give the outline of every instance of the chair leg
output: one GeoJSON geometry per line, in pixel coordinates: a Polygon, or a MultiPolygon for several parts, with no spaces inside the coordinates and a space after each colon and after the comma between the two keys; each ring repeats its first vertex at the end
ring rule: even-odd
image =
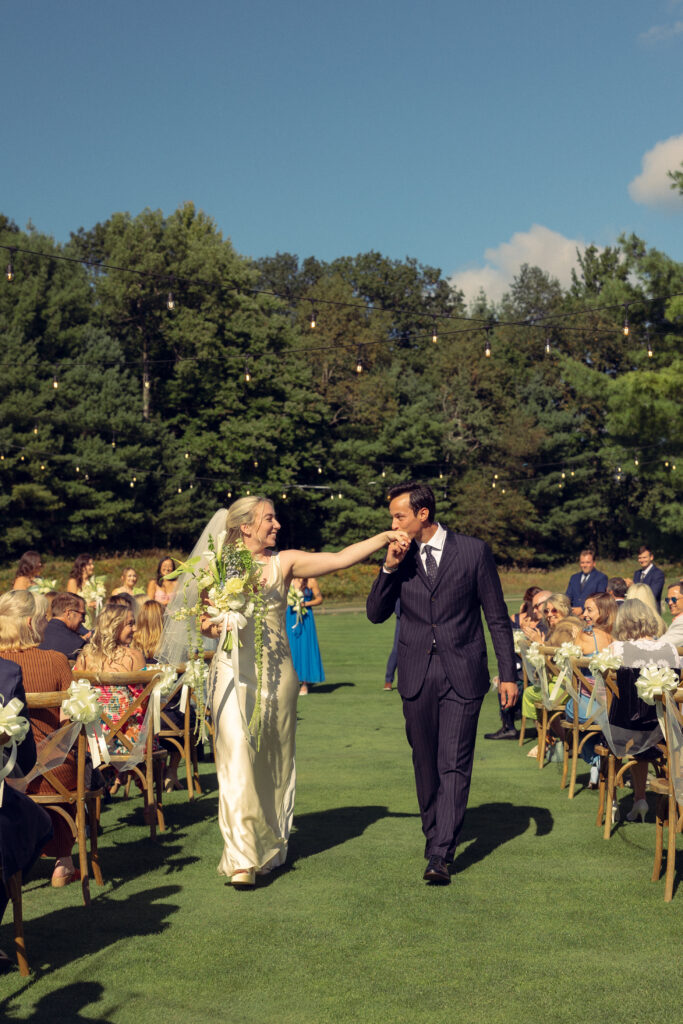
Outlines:
{"type": "Polygon", "coordinates": [[[103,878],[100,865],[98,843],[98,832],[99,816],[98,812],[100,799],[99,797],[88,801],[88,814],[90,830],[90,851],[93,874],[96,884],[100,886],[103,885],[103,878]]]}
{"type": "Polygon", "coordinates": [[[655,846],[652,877],[651,875],[651,881],[656,882],[660,880],[663,850],[663,832],[665,816],[665,811],[664,809],[668,802],[668,797],[658,796],[657,801],[655,817],[655,846]]]}
{"type": "Polygon", "coordinates": [[[612,827],[612,809],[616,795],[616,757],[610,752],[608,759],[608,767],[607,782],[605,800],[605,818],[603,838],[607,840],[611,839],[612,827]]]}
{"type": "Polygon", "coordinates": [[[202,795],[202,790],[199,778],[199,774],[197,752],[194,737],[191,740],[191,756],[194,787],[197,795],[202,795]]]}
{"type": "Polygon", "coordinates": [[[89,886],[89,875],[87,851],[86,829],[85,822],[85,804],[83,799],[77,800],[76,815],[76,819],[77,839],[79,851],[79,863],[83,904],[88,907],[91,902],[89,886]]]}
{"type": "Polygon", "coordinates": [[[576,783],[578,756],[578,729],[575,727],[572,728],[572,764],[568,797],[570,799],[574,798],[576,783]]]}
{"type": "Polygon", "coordinates": [[[541,725],[541,730],[539,738],[537,758],[539,770],[544,767],[547,737],[548,721],[547,709],[544,707],[542,712],[541,725]]]}
{"type": "Polygon", "coordinates": [[[563,768],[561,782],[561,790],[566,788],[567,777],[569,766],[569,747],[568,740],[565,738],[563,742],[563,768]]]}
{"type": "Polygon", "coordinates": [[[520,720],[520,724],[519,747],[523,746],[524,742],[526,727],[526,716],[522,715],[520,720]]]}
{"type": "Polygon", "coordinates": [[[669,787],[670,789],[668,803],[668,838],[667,861],[664,900],[668,902],[672,901],[675,870],[677,819],[677,804],[671,781],[669,787]]]}
{"type": "Polygon", "coordinates": [[[606,810],[606,799],[607,779],[605,773],[604,757],[600,757],[599,780],[599,800],[596,818],[596,826],[601,827],[603,823],[603,815],[609,813],[611,817],[611,805],[609,811],[606,810]]]}
{"type": "Polygon", "coordinates": [[[22,882],[22,876],[20,871],[10,877],[7,884],[10,898],[13,908],[14,940],[15,952],[21,976],[27,977],[30,973],[26,952],[23,929],[22,882]]]}

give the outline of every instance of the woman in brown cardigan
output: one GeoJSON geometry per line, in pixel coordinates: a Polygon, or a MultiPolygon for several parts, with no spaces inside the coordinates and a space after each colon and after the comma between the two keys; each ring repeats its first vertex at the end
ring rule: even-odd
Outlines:
{"type": "MultiPolygon", "coordinates": [[[[32,619],[35,614],[35,601],[30,590],[9,591],[0,597],[0,656],[18,664],[22,670],[24,688],[27,693],[67,690],[72,680],[71,670],[66,656],[58,652],[38,649],[39,638],[32,625],[32,619]]],[[[75,838],[61,814],[50,812],[53,828],[53,837],[42,852],[56,858],[51,885],[58,887],[68,884],[76,876],[71,854],[75,838]]],[[[60,710],[56,708],[30,709],[29,716],[36,746],[60,726],[60,710]]],[[[71,751],[64,763],[53,770],[54,775],[66,788],[75,789],[77,780],[75,752],[71,751]]],[[[56,790],[42,776],[28,785],[27,794],[50,794],[56,790]]]]}

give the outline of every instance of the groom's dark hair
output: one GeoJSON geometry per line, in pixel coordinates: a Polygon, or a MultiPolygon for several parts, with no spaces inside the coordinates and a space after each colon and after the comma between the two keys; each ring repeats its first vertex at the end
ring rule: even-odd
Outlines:
{"type": "Polygon", "coordinates": [[[409,483],[396,485],[390,488],[388,494],[388,499],[390,502],[395,498],[403,494],[409,494],[410,507],[415,515],[423,508],[427,509],[429,513],[429,523],[433,522],[435,517],[435,498],[432,490],[428,485],[416,482],[407,482],[409,483]]]}

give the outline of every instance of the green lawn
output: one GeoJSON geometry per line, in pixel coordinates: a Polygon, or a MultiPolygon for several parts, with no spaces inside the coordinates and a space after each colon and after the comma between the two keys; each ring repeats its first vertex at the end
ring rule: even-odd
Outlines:
{"type": "MultiPolygon", "coordinates": [[[[106,882],[89,909],[81,907],[79,886],[52,891],[46,862],[25,887],[26,940],[34,974],[27,980],[14,973],[0,979],[0,1021],[109,1021],[121,1024],[169,1021],[241,1024],[417,1024],[614,1021],[639,1024],[670,1019],[679,986],[681,892],[666,906],[661,883],[651,884],[654,825],[621,825],[608,843],[595,826],[596,794],[580,788],[572,803],[559,788],[559,767],[551,764],[541,772],[516,744],[478,741],[470,803],[452,886],[429,889],[421,880],[423,846],[399,696],[382,690],[385,660],[392,642],[393,622],[372,627],[360,613],[317,617],[328,682],[300,701],[297,806],[288,866],[252,892],[236,892],[215,872],[220,852],[213,765],[202,766],[207,793],[191,806],[180,792],[166,799],[167,832],[151,843],[138,800],[117,798],[103,814],[102,859],[106,882]]],[[[489,696],[482,711],[481,732],[497,727],[496,703],[489,696]]],[[[0,930],[0,947],[11,946],[11,912],[0,930]]]]}

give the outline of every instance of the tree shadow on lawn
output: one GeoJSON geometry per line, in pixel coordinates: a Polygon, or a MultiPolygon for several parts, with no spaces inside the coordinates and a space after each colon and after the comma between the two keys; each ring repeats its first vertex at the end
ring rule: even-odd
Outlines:
{"type": "MultiPolygon", "coordinates": [[[[7,1020],[14,1001],[44,976],[134,935],[156,935],[170,927],[168,916],[179,909],[178,904],[158,901],[166,900],[180,892],[180,886],[163,886],[128,895],[125,900],[116,900],[107,895],[100,896],[91,908],[85,908],[80,903],[59,909],[25,923],[25,936],[29,961],[33,974],[18,991],[0,1002],[0,1019],[7,1020]]],[[[68,1013],[101,997],[103,986],[81,983],[54,990],[40,1000],[32,1016],[19,1019],[33,1022],[59,1020],[77,1021],[89,1019],[68,1013]],[[49,1013],[45,1005],[47,997],[50,1001],[49,1013]],[[62,1002],[62,993],[68,1001],[62,1002]]],[[[9,945],[9,928],[3,926],[2,931],[6,931],[5,946],[9,945]]],[[[95,1019],[104,1020],[99,1014],[95,1019]]]]}
{"type": "Polygon", "coordinates": [[[550,834],[554,823],[552,815],[546,807],[522,806],[509,803],[489,803],[469,808],[466,813],[460,839],[461,845],[470,841],[470,845],[457,856],[454,865],[455,870],[460,873],[482,860],[500,846],[523,834],[534,820],[536,824],[536,836],[541,837],[550,834]]]}

